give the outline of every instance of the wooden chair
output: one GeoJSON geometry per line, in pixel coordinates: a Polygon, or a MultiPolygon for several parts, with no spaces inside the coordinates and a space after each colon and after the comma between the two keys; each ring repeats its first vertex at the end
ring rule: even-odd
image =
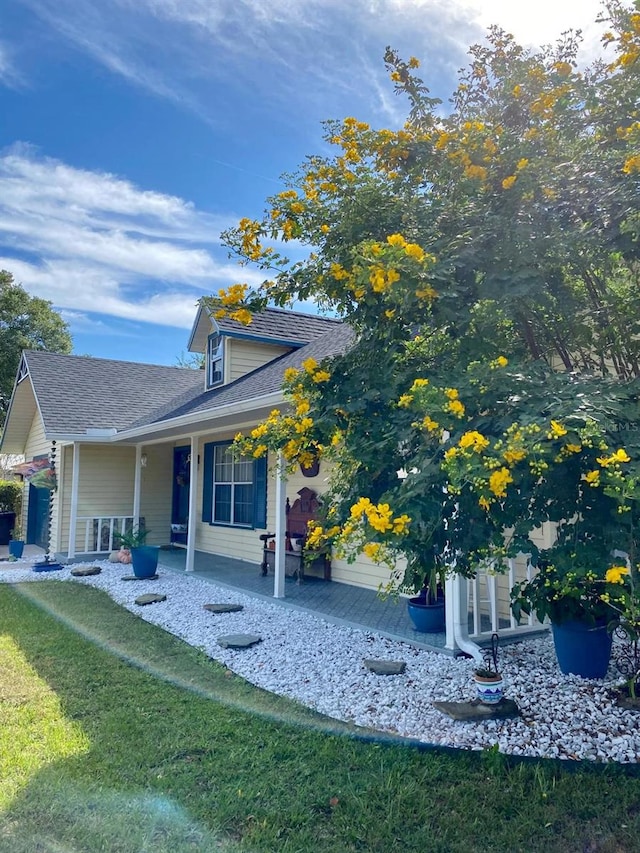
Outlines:
{"type": "MultiPolygon", "coordinates": [[[[291,506],[288,497],[286,501],[285,568],[285,573],[293,575],[300,582],[304,579],[305,565],[320,568],[326,581],[331,580],[331,567],[330,554],[325,550],[312,550],[304,548],[309,522],[316,520],[319,508],[319,503],[316,492],[306,486],[297,492],[298,497],[291,506]],[[305,562],[305,555],[313,555],[313,560],[308,556],[305,562]]],[[[260,534],[260,539],[263,543],[263,557],[261,568],[263,576],[267,575],[270,568],[273,569],[275,565],[275,533],[260,534]]]]}

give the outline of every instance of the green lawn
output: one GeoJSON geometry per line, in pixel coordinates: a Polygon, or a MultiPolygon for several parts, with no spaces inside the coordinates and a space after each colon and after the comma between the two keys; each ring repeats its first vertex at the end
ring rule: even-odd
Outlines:
{"type": "Polygon", "coordinates": [[[481,754],[423,751],[396,743],[362,738],[298,705],[253,688],[195,650],[116,606],[102,593],[90,587],[48,581],[0,588],[0,852],[13,853],[181,851],[265,851],[283,853],[434,851],[579,851],[615,853],[640,850],[640,781],[630,769],[538,762],[514,763],[491,751],[481,754]]]}

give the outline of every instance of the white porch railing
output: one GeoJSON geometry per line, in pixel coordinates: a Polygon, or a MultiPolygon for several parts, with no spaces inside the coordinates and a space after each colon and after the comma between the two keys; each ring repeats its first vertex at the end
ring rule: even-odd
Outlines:
{"type": "Polygon", "coordinates": [[[515,583],[532,578],[535,571],[530,562],[530,554],[519,554],[517,558],[509,561],[507,573],[492,573],[490,565],[479,571],[474,579],[469,580],[455,573],[447,577],[445,594],[446,614],[446,648],[453,651],[460,650],[471,655],[481,663],[482,657],[480,643],[490,639],[493,633],[498,633],[501,638],[519,638],[545,627],[531,614],[519,625],[511,613],[509,592],[515,583]]]}
{"type": "Polygon", "coordinates": [[[102,517],[78,516],[75,540],[75,552],[93,553],[109,552],[119,547],[116,534],[125,532],[133,527],[134,516],[118,516],[102,517]]]}

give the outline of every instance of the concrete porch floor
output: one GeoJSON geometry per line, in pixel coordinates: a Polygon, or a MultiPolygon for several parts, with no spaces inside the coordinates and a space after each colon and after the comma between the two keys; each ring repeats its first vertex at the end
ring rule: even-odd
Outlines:
{"type": "MultiPolygon", "coordinates": [[[[309,611],[330,622],[380,634],[394,640],[404,641],[413,646],[449,654],[445,647],[445,635],[417,632],[410,621],[404,599],[382,601],[375,591],[307,576],[300,585],[291,576],[285,579],[285,599],[273,598],[274,582],[273,574],[263,577],[258,564],[196,551],[194,576],[270,601],[280,606],[309,611]]],[[[185,569],[186,551],[180,548],[164,549],[160,551],[159,567],[180,573],[185,569]]]]}

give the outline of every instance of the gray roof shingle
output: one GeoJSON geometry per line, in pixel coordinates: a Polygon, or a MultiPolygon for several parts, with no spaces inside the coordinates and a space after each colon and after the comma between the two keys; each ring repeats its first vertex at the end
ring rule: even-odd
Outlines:
{"type": "Polygon", "coordinates": [[[171,367],[27,350],[24,354],[47,433],[82,434],[88,429],[102,429],[115,428],[120,431],[151,415],[160,405],[182,398],[186,392],[192,397],[202,389],[204,381],[203,372],[185,368],[171,367]]]}
{"type": "MultiPolygon", "coordinates": [[[[87,429],[115,429],[119,432],[129,429],[161,424],[175,418],[215,411],[220,407],[276,392],[281,389],[284,371],[289,367],[299,368],[305,359],[313,356],[319,363],[323,358],[344,352],[353,340],[353,332],[347,325],[335,320],[311,318],[322,322],[308,325],[304,334],[315,333],[311,342],[262,366],[226,386],[204,391],[204,373],[198,370],[28,350],[24,354],[47,433],[68,434],[84,434],[87,429]]],[[[308,319],[310,315],[295,314],[295,321],[286,328],[295,331],[299,316],[308,319]]],[[[293,312],[276,312],[287,315],[293,312]]]]}
{"type": "Polygon", "coordinates": [[[333,327],[342,325],[341,321],[336,319],[282,309],[268,308],[264,311],[253,315],[251,323],[246,326],[228,317],[215,321],[222,331],[249,337],[254,336],[273,339],[275,341],[284,341],[302,344],[310,342],[323,335],[333,327]]]}
{"type": "Polygon", "coordinates": [[[350,327],[340,322],[323,335],[305,346],[290,353],[286,354],[225,386],[204,392],[189,398],[185,393],[185,398],[176,405],[167,405],[159,408],[150,419],[142,419],[135,426],[161,422],[179,417],[211,411],[233,403],[260,397],[281,390],[284,372],[289,366],[299,369],[303,361],[311,357],[319,362],[324,358],[340,354],[349,348],[354,339],[354,334],[350,327]]]}

